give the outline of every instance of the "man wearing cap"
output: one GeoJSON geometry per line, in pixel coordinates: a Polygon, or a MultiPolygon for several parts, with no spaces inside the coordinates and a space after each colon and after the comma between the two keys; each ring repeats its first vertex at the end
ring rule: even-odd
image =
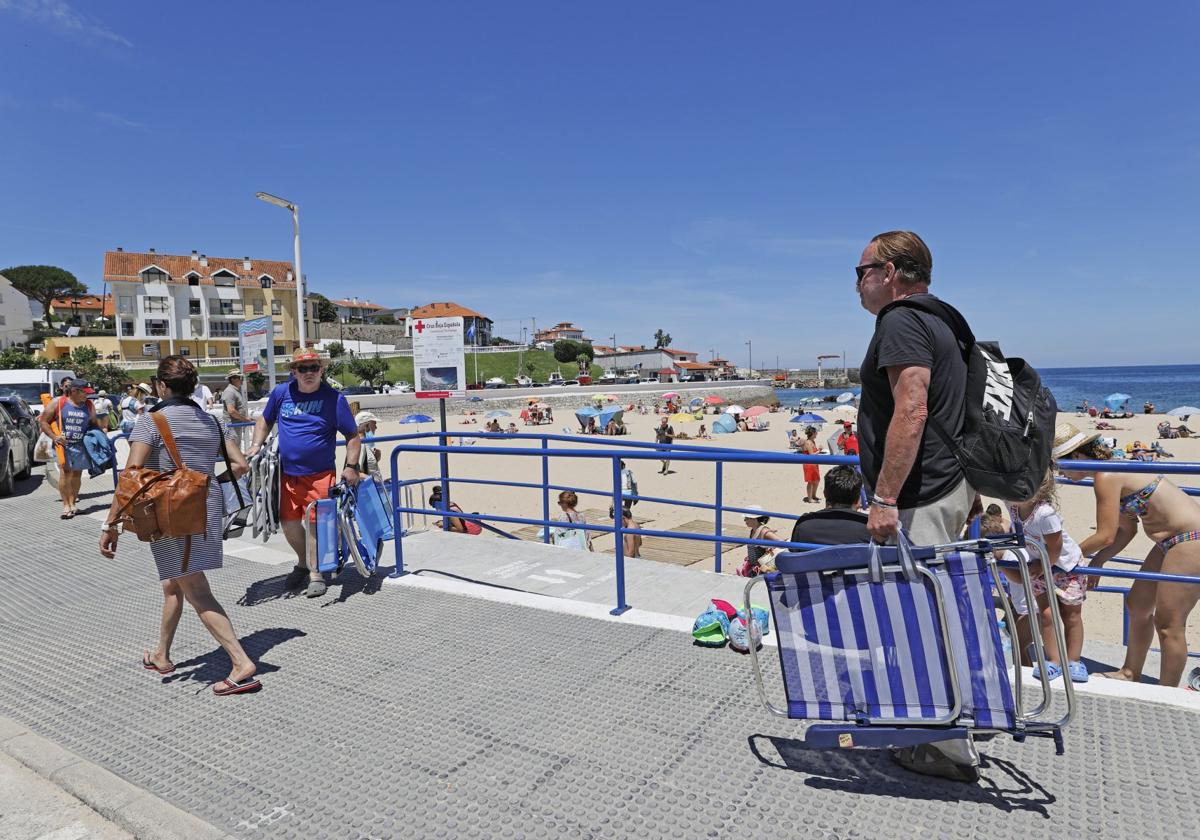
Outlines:
{"type": "MultiPolygon", "coordinates": [[[[226,377],[227,385],[221,393],[221,402],[227,423],[238,423],[251,421],[247,411],[246,401],[241,391],[243,379],[240,370],[235,368],[229,371],[226,377]]],[[[244,444],[244,438],[240,433],[244,432],[244,428],[239,428],[239,439],[244,444]]]]}
{"type": "MultiPolygon", "coordinates": [[[[964,424],[967,365],[951,327],[943,318],[899,302],[919,297],[961,319],[961,315],[929,293],[933,258],[922,238],[909,231],[892,231],[875,236],[866,246],[855,269],[861,306],[876,317],[875,330],[861,367],[862,395],[858,421],[861,438],[861,469],[867,486],[872,492],[866,530],[880,543],[894,538],[900,525],[917,546],[954,542],[964,526],[976,496],[952,452],[932,427],[939,424],[953,440],[961,438],[964,424]]],[[[912,771],[964,781],[978,781],[979,757],[970,738],[949,740],[896,751],[895,760],[912,771]]]]}
{"type": "Polygon", "coordinates": [[[854,434],[852,422],[846,421],[843,424],[843,432],[837,437],[837,445],[841,452],[846,455],[859,455],[859,444],[858,437],[854,434]]]}
{"type": "Polygon", "coordinates": [[[65,519],[73,518],[77,512],[77,501],[83,471],[91,465],[83,441],[84,437],[90,428],[101,428],[97,419],[94,408],[87,396],[89,384],[81,380],[72,380],[66,396],[61,396],[53,400],[39,416],[39,424],[42,432],[52,439],[61,468],[61,476],[58,488],[63,507],[60,518],[65,519]]]}
{"type": "Polygon", "coordinates": [[[272,390],[262,415],[257,421],[249,454],[252,458],[260,450],[272,427],[278,424],[279,455],[282,474],[280,491],[280,521],[285,537],[297,555],[297,564],[287,578],[287,588],[297,588],[308,578],[308,598],[323,595],[327,588],[321,573],[307,566],[305,509],[310,502],[325,498],[338,477],[337,466],[336,435],[340,431],[346,439],[346,460],[340,476],[351,485],[358,483],[361,454],[361,439],[348,403],[344,396],[322,380],[324,361],[316,351],[306,349],[294,354],[290,366],[294,377],[272,390]]]}
{"type": "Polygon", "coordinates": [[[381,454],[379,448],[371,446],[377,429],[378,417],[370,411],[360,411],[355,416],[355,422],[360,436],[366,445],[362,446],[362,459],[359,466],[361,473],[371,475],[382,480],[382,476],[378,464],[381,454]]]}

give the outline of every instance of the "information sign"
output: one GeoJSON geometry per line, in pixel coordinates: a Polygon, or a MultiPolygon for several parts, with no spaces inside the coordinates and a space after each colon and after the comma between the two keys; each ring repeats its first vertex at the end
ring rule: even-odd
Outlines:
{"type": "Polygon", "coordinates": [[[238,331],[240,359],[240,365],[244,374],[259,372],[267,373],[271,388],[275,383],[275,367],[273,337],[274,333],[273,320],[269,315],[244,321],[239,324],[238,331]]]}
{"type": "Polygon", "coordinates": [[[465,388],[465,362],[463,317],[452,317],[417,319],[413,324],[412,329],[415,387],[415,396],[420,399],[442,399],[463,395],[465,388]]]}

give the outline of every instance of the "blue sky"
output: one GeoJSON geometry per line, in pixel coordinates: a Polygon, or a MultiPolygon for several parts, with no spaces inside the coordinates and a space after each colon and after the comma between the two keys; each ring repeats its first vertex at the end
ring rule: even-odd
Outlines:
{"type": "Polygon", "coordinates": [[[677,2],[356,3],[358,4],[0,1],[0,118],[4,198],[0,205],[0,264],[58,263],[98,290],[105,248],[291,259],[287,213],[252,199],[261,189],[300,203],[306,273],[314,290],[403,306],[454,299],[496,319],[500,333],[515,334],[519,322],[573,320],[597,340],[647,344],[660,326],[683,348],[745,362],[749,339],[758,365],[812,366],[818,352],[860,359],[873,324],[854,294],[852,268],[870,235],[893,227],[917,230],[935,253],[934,290],[963,310],[979,335],[1040,366],[1196,362],[1196,244],[1200,229],[1200,62],[1196,61],[1197,4],[840,4],[677,2]]]}

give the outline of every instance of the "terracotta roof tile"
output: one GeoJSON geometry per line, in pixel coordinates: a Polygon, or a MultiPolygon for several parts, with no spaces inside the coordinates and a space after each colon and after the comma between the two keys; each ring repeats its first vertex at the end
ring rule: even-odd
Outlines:
{"type": "Polygon", "coordinates": [[[332,301],[335,305],[347,307],[365,309],[384,309],[387,307],[367,301],[361,300],[344,299],[332,301]]]}
{"type": "Polygon", "coordinates": [[[104,281],[109,282],[141,282],[140,272],[153,265],[165,271],[173,284],[187,285],[186,274],[197,273],[200,278],[200,285],[209,286],[216,284],[211,276],[223,270],[236,275],[236,286],[250,288],[259,286],[259,278],[264,274],[270,276],[274,287],[295,289],[295,281],[286,279],[293,268],[290,262],[270,260],[250,260],[250,271],[245,271],[243,258],[207,257],[207,266],[202,266],[199,260],[193,260],[189,255],[177,255],[115,251],[106,251],[104,261],[104,281]]]}
{"type": "Polygon", "coordinates": [[[486,316],[453,302],[437,302],[411,309],[409,318],[428,318],[461,316],[467,318],[477,318],[490,321],[486,316]]]}
{"type": "MultiPolygon", "coordinates": [[[[101,309],[101,304],[100,297],[95,295],[79,295],[77,308],[81,310],[97,310],[101,309]]],[[[51,306],[56,309],[73,309],[75,306],[71,297],[60,297],[52,300],[51,306]]],[[[107,302],[111,302],[110,296],[107,302]]]]}

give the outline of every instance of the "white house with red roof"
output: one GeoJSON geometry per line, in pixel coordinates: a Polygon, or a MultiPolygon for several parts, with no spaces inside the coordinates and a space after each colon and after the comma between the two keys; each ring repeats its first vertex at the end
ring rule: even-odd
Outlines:
{"type": "Polygon", "coordinates": [[[640,372],[643,377],[655,376],[664,381],[686,381],[692,379],[715,379],[716,369],[713,365],[697,361],[697,353],[676,348],[651,348],[639,347],[633,348],[621,347],[612,352],[596,356],[594,362],[605,370],[614,372],[634,370],[640,372]]]}
{"type": "Polygon", "coordinates": [[[412,337],[413,331],[420,332],[423,328],[421,324],[422,319],[454,317],[462,317],[464,325],[464,345],[474,345],[485,346],[490,345],[493,331],[493,324],[492,320],[477,312],[454,302],[436,302],[427,305],[414,308],[409,312],[406,324],[406,334],[412,337]]]}

